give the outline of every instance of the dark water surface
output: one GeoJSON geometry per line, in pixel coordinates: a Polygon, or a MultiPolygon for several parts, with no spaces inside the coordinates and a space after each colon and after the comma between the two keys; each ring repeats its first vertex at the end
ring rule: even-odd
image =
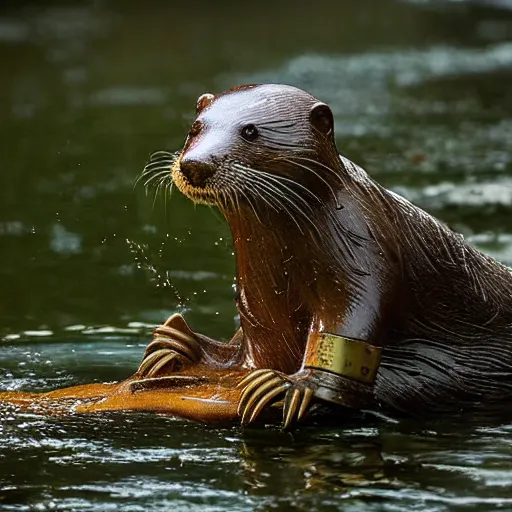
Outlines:
{"type": "MultiPolygon", "coordinates": [[[[0,14],[0,388],[4,389],[47,390],[79,383],[122,380],[135,370],[152,327],[176,310],[184,311],[195,329],[218,339],[230,337],[236,324],[233,302],[233,259],[228,230],[217,212],[193,205],[178,194],[167,202],[132,186],[152,150],[180,148],[199,93],[220,91],[237,83],[276,81],[299,85],[331,104],[336,116],[338,149],[384,183],[452,225],[480,248],[511,265],[512,256],[512,2],[358,0],[322,2],[138,2],[134,1],[2,2],[0,14]]],[[[379,511],[512,510],[512,428],[508,426],[469,426],[463,432],[446,421],[433,426],[350,420],[340,428],[303,429],[291,435],[272,430],[215,429],[152,415],[119,414],[96,417],[49,418],[0,412],[0,510],[314,510],[379,511]]]]}

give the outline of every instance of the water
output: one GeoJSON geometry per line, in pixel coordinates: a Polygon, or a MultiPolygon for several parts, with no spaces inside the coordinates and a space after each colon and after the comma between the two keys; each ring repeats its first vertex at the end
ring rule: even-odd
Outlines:
{"type": "MultiPolygon", "coordinates": [[[[308,2],[304,0],[273,5],[194,2],[193,6],[134,1],[6,3],[0,11],[0,137],[0,388],[43,391],[81,383],[121,380],[135,371],[152,327],[176,310],[184,311],[193,328],[217,338],[229,338],[237,325],[233,298],[233,258],[228,229],[214,210],[194,206],[177,193],[167,202],[132,186],[152,151],[180,149],[198,96],[206,91],[217,92],[239,83],[274,80],[304,87],[334,107],[339,151],[363,166],[383,184],[408,197],[455,228],[483,250],[512,265],[512,7],[510,1],[412,1],[308,2]]],[[[292,434],[271,430],[216,429],[152,415],[119,414],[91,417],[47,418],[4,411],[0,415],[0,510],[265,510],[512,510],[512,431],[509,425],[453,426],[448,420],[429,425],[387,423],[373,418],[349,418],[342,427],[305,428],[292,434]]]]}

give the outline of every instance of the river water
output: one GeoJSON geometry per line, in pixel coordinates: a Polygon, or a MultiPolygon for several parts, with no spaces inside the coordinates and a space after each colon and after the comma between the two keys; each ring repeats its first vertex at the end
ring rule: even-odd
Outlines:
{"type": "MultiPolygon", "coordinates": [[[[0,285],[0,389],[45,390],[82,383],[120,380],[132,374],[138,363],[152,327],[175,311],[184,312],[194,329],[217,338],[229,338],[237,325],[232,288],[234,268],[229,232],[217,211],[193,205],[177,193],[168,201],[133,185],[152,150],[180,148],[193,115],[196,98],[204,92],[219,92],[238,83],[285,82],[303,87],[333,106],[339,151],[367,169],[379,182],[412,200],[447,223],[486,252],[512,265],[512,6],[510,1],[371,1],[195,2],[187,4],[126,1],[4,2],[0,10],[0,285]]],[[[512,428],[508,425],[454,425],[448,420],[431,425],[353,418],[340,427],[304,428],[290,434],[271,429],[212,428],[153,415],[116,414],[93,417],[46,418],[3,410],[0,414],[0,510],[258,510],[431,511],[512,509],[512,428]]]]}

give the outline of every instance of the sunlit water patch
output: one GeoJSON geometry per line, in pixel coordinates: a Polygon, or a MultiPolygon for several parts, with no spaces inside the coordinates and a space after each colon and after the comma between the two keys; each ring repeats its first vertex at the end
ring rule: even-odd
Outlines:
{"type": "MultiPolygon", "coordinates": [[[[512,67],[512,43],[505,42],[482,48],[463,49],[446,46],[437,46],[424,49],[371,52],[352,55],[327,56],[323,55],[302,55],[292,59],[280,68],[238,77],[239,81],[257,83],[278,82],[294,84],[319,96],[332,105],[335,114],[340,116],[340,120],[388,115],[395,107],[393,100],[401,101],[395,94],[397,90],[448,77],[488,73],[512,67]]],[[[421,114],[427,114],[429,110],[433,113],[454,112],[464,107],[456,102],[449,107],[439,102],[422,103],[421,114]]],[[[357,124],[340,122],[337,128],[338,135],[362,135],[357,124]]],[[[383,126],[379,123],[372,126],[366,126],[367,130],[382,130],[383,126]]],[[[466,107],[470,110],[476,107],[477,103],[469,103],[466,107]]],[[[409,103],[409,110],[414,110],[414,104],[409,103]]]]}

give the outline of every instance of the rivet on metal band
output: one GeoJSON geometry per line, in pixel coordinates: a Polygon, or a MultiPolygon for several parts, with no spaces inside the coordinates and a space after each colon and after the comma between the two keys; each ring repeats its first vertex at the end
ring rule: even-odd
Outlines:
{"type": "Polygon", "coordinates": [[[375,380],[381,357],[381,348],[370,344],[362,340],[353,339],[328,333],[320,333],[308,341],[308,348],[306,352],[305,367],[316,368],[326,370],[347,378],[371,385],[375,380]]]}

